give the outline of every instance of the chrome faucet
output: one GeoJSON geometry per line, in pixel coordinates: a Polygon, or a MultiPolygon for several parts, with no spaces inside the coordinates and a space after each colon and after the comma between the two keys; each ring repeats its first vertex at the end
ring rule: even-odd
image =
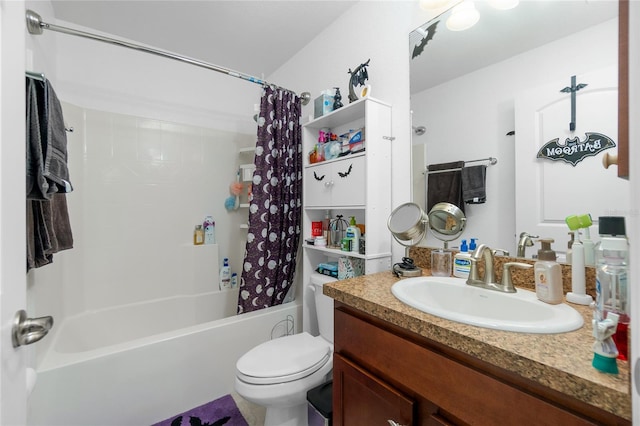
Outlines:
{"type": "Polygon", "coordinates": [[[526,247],[530,247],[534,245],[532,238],[539,238],[538,236],[530,235],[530,234],[526,232],[522,232],[520,235],[518,244],[517,249],[517,257],[525,257],[525,249],[526,247]]]}
{"type": "Polygon", "coordinates": [[[481,244],[475,249],[470,258],[471,263],[469,276],[466,283],[472,286],[503,292],[512,293],[516,292],[511,280],[510,271],[510,267],[531,268],[531,265],[515,262],[509,262],[504,265],[502,284],[496,282],[493,262],[496,251],[505,251],[500,249],[496,250],[490,249],[487,245],[481,244]],[[481,258],[484,259],[485,266],[484,277],[480,279],[478,268],[478,262],[481,258]]]}

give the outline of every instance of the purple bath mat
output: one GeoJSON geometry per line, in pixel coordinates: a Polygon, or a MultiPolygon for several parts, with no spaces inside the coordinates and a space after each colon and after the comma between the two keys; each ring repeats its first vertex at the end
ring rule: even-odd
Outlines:
{"type": "Polygon", "coordinates": [[[242,415],[231,395],[225,395],[223,397],[169,418],[153,425],[154,426],[248,426],[248,424],[242,415]]]}

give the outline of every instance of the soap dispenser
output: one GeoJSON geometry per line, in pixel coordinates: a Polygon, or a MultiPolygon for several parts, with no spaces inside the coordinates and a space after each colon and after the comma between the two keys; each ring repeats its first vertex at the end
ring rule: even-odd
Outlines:
{"type": "Polygon", "coordinates": [[[460,246],[460,252],[454,256],[453,273],[454,277],[464,278],[468,278],[470,272],[471,260],[471,256],[468,250],[467,242],[463,239],[460,246]]]}
{"type": "Polygon", "coordinates": [[[551,244],[555,241],[552,239],[540,239],[541,247],[538,251],[538,259],[534,265],[534,274],[537,299],[550,304],[558,304],[562,302],[563,296],[563,289],[561,267],[556,261],[556,255],[555,251],[551,249],[551,244]]]}

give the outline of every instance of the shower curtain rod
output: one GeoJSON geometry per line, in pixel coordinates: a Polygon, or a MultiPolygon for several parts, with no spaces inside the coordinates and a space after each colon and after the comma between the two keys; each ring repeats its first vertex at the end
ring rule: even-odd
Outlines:
{"type": "MultiPolygon", "coordinates": [[[[32,10],[26,10],[26,21],[28,32],[34,35],[38,35],[42,34],[44,29],[82,37],[136,50],[188,63],[197,66],[232,76],[243,80],[262,85],[269,85],[270,83],[256,77],[198,60],[173,53],[120,40],[57,25],[43,22],[41,16],[32,10]]],[[[307,105],[311,98],[310,92],[302,92],[299,96],[303,105],[307,105]]],[[[287,88],[281,88],[288,91],[287,88]]]]}

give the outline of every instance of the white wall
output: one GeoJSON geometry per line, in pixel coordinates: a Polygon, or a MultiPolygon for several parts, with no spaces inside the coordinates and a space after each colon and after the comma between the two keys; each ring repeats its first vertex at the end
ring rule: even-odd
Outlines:
{"type": "MultiPolygon", "coordinates": [[[[400,1],[363,1],[356,4],[329,26],[302,50],[271,75],[269,79],[299,92],[310,91],[314,100],[322,90],[339,87],[343,97],[343,103],[348,105],[348,94],[349,70],[370,59],[368,84],[372,86],[371,96],[392,105],[392,129],[395,139],[392,143],[392,208],[411,199],[411,152],[409,86],[409,32],[430,17],[418,8],[418,2],[400,1]]],[[[394,242],[394,261],[399,260],[405,249],[394,242]]],[[[313,101],[303,109],[304,117],[313,116],[313,101]]],[[[375,224],[376,229],[386,229],[386,224],[375,224]]]]}
{"type": "MultiPolygon", "coordinates": [[[[445,83],[412,96],[413,119],[430,130],[424,135],[416,138],[415,142],[425,143],[425,164],[494,157],[498,158],[498,163],[487,168],[487,203],[478,205],[466,205],[467,227],[461,239],[476,238],[494,248],[503,248],[515,253],[516,245],[515,235],[524,230],[515,230],[515,145],[518,136],[505,136],[508,131],[515,130],[514,94],[553,81],[565,79],[569,82],[570,76],[617,64],[617,51],[606,47],[617,45],[617,20],[611,20],[589,29],[445,83]],[[567,61],[567,51],[571,56],[567,61]]],[[[443,244],[429,234],[424,245],[439,246],[443,244]]],[[[458,241],[453,241],[452,246],[458,245],[458,241]]]]}
{"type": "MultiPolygon", "coordinates": [[[[223,203],[229,195],[229,185],[235,180],[237,165],[253,161],[250,155],[236,156],[238,148],[255,145],[256,124],[252,119],[255,105],[260,99],[260,86],[211,71],[144,53],[50,31],[38,36],[27,35],[27,70],[45,73],[65,106],[65,122],[76,131],[69,134],[69,156],[71,179],[76,190],[67,196],[76,248],[54,255],[54,263],[30,272],[28,276],[30,315],[53,315],[58,324],[67,316],[87,310],[194,291],[192,284],[183,273],[194,225],[201,222],[206,214],[212,214],[216,222],[220,251],[211,272],[211,289],[217,282],[217,261],[229,256],[234,271],[240,272],[246,234],[238,225],[247,218],[247,209],[227,213],[223,203]]],[[[56,22],[49,1],[26,3],[47,22],[56,22]]],[[[38,349],[39,354],[45,352],[48,342],[43,342],[38,349]]],[[[79,28],[75,25],[57,22],[61,25],[79,28]]]]}

